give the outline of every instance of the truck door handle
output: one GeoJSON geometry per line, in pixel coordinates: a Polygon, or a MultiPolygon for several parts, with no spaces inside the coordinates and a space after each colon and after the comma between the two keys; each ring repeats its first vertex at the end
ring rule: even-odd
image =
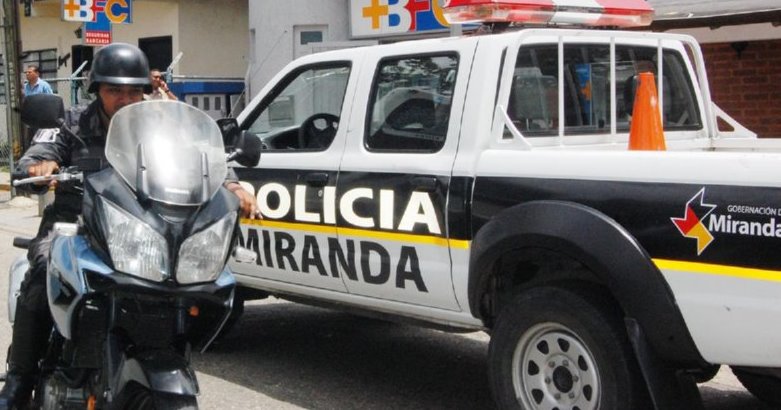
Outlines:
{"type": "Polygon", "coordinates": [[[434,192],[438,186],[438,182],[437,178],[433,177],[414,177],[412,180],[413,189],[426,192],[434,192]]]}
{"type": "Polygon", "coordinates": [[[310,173],[305,176],[305,180],[307,184],[313,186],[317,187],[321,187],[325,186],[328,181],[329,177],[328,173],[310,173]]]}

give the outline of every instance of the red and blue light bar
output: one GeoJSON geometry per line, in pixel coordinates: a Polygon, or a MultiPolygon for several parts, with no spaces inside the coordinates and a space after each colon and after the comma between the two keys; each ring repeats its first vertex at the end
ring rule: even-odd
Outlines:
{"type": "Polygon", "coordinates": [[[443,10],[446,19],[452,24],[479,23],[495,23],[500,22],[531,25],[573,25],[597,27],[631,27],[646,26],[652,23],[654,12],[645,0],[446,0],[443,10]]]}

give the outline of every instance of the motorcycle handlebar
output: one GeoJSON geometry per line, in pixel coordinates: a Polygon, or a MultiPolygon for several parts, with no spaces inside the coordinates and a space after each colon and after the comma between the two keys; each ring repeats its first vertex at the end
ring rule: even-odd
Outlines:
{"type": "Polygon", "coordinates": [[[31,238],[18,237],[14,237],[13,240],[13,246],[17,248],[26,249],[28,249],[30,244],[32,240],[31,238]]]}
{"type": "MultiPolygon", "coordinates": [[[[39,176],[16,179],[13,180],[12,185],[15,187],[22,185],[40,182],[54,181],[63,182],[71,181],[75,180],[80,182],[83,181],[83,173],[79,171],[67,169],[63,169],[58,173],[47,176],[39,176]]],[[[23,175],[27,175],[26,171],[23,175]]]]}
{"type": "Polygon", "coordinates": [[[24,170],[25,171],[19,170],[12,170],[11,175],[11,179],[14,180],[18,180],[23,179],[29,177],[28,171],[24,170]]]}

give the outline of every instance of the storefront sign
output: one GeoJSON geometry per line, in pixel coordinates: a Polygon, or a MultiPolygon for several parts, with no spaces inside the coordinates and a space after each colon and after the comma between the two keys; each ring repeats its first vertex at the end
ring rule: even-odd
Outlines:
{"type": "Polygon", "coordinates": [[[96,22],[101,15],[105,16],[111,24],[127,24],[132,23],[132,0],[62,0],[62,20],[66,21],[81,22],[96,22]]]}
{"type": "Polygon", "coordinates": [[[96,21],[92,22],[84,22],[83,32],[84,34],[83,41],[84,45],[106,45],[112,43],[112,32],[111,23],[108,17],[103,13],[99,13],[96,17],[96,21]]]}
{"type": "Polygon", "coordinates": [[[448,30],[448,25],[443,15],[440,0],[350,0],[351,38],[361,38],[393,36],[426,32],[448,30]]]}
{"type": "Polygon", "coordinates": [[[83,22],[83,43],[86,45],[104,45],[112,43],[112,24],[128,24],[132,23],[132,0],[62,0],[62,20],[66,21],[83,22]]]}

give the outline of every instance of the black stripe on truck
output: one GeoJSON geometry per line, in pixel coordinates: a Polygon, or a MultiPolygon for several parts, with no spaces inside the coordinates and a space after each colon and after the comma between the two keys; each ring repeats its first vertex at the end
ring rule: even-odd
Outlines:
{"type": "Polygon", "coordinates": [[[762,187],[744,187],[721,185],[704,185],[524,178],[478,178],[475,185],[472,213],[473,229],[475,233],[498,212],[515,205],[534,200],[557,200],[582,204],[613,219],[639,242],[643,249],[653,258],[781,271],[781,261],[778,250],[781,245],[781,189],[762,187]]]}

